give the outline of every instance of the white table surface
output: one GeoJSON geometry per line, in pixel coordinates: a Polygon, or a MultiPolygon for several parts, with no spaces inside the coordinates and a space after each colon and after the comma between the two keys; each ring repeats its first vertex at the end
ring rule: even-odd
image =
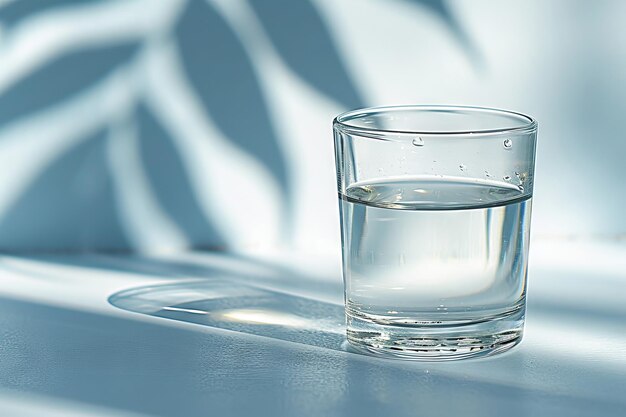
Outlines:
{"type": "Polygon", "coordinates": [[[305,297],[335,308],[342,303],[342,285],[336,261],[292,255],[261,261],[229,254],[193,252],[146,257],[107,254],[7,255],[0,256],[0,416],[323,416],[347,415],[504,416],[626,416],[626,241],[543,241],[532,244],[526,331],[522,344],[508,353],[484,359],[444,363],[410,362],[377,358],[350,352],[338,345],[328,345],[313,328],[295,342],[258,324],[249,331],[235,331],[121,310],[108,302],[109,296],[121,290],[141,286],[233,277],[240,282],[252,282],[294,297],[305,297]]]}

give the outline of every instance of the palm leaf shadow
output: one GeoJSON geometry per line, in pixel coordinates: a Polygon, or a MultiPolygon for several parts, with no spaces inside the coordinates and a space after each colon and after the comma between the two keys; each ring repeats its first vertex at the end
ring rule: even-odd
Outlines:
{"type": "Polygon", "coordinates": [[[48,166],[23,193],[0,220],[0,250],[51,250],[104,248],[109,249],[128,249],[130,244],[120,222],[115,203],[115,196],[106,158],[106,131],[100,131],[87,138],[48,166]]]}
{"type": "Polygon", "coordinates": [[[42,12],[46,12],[63,8],[63,6],[72,5],[82,5],[102,0],[83,0],[81,1],[73,0],[19,0],[18,1],[14,1],[0,8],[0,22],[4,23],[6,26],[11,27],[32,16],[42,12]]]}
{"type": "Polygon", "coordinates": [[[159,123],[143,103],[137,110],[136,117],[139,128],[140,146],[143,165],[160,205],[185,234],[189,242],[195,247],[205,247],[209,241],[212,246],[224,247],[225,243],[224,239],[209,220],[204,215],[191,186],[182,161],[175,146],[171,143],[171,139],[159,123]]]}
{"type": "Polygon", "coordinates": [[[363,100],[348,72],[344,65],[339,52],[325,23],[313,4],[308,0],[289,1],[279,0],[269,0],[257,1],[253,0],[249,2],[262,24],[274,45],[288,65],[301,77],[318,90],[347,108],[354,108],[363,106],[363,100]]]}
{"type": "Polygon", "coordinates": [[[277,141],[276,134],[269,116],[267,104],[262,93],[251,62],[237,36],[225,20],[207,2],[191,1],[177,24],[176,31],[181,58],[186,74],[203,104],[206,110],[221,131],[243,150],[253,156],[262,163],[275,178],[284,192],[289,192],[288,175],[283,152],[277,141]]]}
{"type": "Polygon", "coordinates": [[[28,114],[32,114],[65,100],[82,91],[112,71],[118,65],[128,60],[138,50],[136,45],[110,45],[102,47],[76,52],[59,58],[30,74],[12,86],[0,95],[0,127],[28,114]]]}

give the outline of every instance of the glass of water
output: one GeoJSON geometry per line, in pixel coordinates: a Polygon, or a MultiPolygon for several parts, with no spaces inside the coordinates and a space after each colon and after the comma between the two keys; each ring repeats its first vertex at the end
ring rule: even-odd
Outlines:
{"type": "Polygon", "coordinates": [[[441,106],[397,106],[355,110],[338,116],[333,122],[342,235],[343,267],[348,339],[353,347],[380,354],[415,359],[445,360],[487,355],[507,350],[521,341],[524,326],[528,250],[537,124],[532,118],[515,112],[475,107],[441,106]]]}

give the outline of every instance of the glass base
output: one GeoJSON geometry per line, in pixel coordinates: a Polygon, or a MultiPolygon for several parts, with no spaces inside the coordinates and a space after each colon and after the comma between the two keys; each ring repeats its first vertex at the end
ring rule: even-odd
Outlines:
{"type": "Polygon", "coordinates": [[[417,360],[438,361],[454,360],[487,356],[507,351],[521,341],[523,333],[524,311],[518,311],[511,314],[463,323],[456,322],[451,325],[438,323],[434,325],[402,326],[376,323],[363,317],[355,317],[347,314],[347,338],[352,347],[360,351],[386,357],[417,360]]]}

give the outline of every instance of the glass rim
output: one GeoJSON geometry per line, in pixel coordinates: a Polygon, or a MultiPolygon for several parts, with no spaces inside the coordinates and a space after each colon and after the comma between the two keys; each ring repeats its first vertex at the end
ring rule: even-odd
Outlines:
{"type": "Polygon", "coordinates": [[[537,121],[530,116],[519,112],[488,107],[455,105],[394,105],[390,106],[378,106],[355,109],[340,114],[333,119],[333,127],[344,132],[366,137],[379,138],[386,135],[395,136],[415,135],[434,136],[459,136],[525,133],[530,133],[537,130],[537,121]],[[520,120],[520,124],[516,126],[500,128],[444,131],[440,130],[398,130],[392,129],[370,128],[350,124],[347,122],[379,113],[392,113],[396,111],[412,111],[416,112],[437,111],[469,111],[484,114],[488,113],[511,117],[520,120]]]}

